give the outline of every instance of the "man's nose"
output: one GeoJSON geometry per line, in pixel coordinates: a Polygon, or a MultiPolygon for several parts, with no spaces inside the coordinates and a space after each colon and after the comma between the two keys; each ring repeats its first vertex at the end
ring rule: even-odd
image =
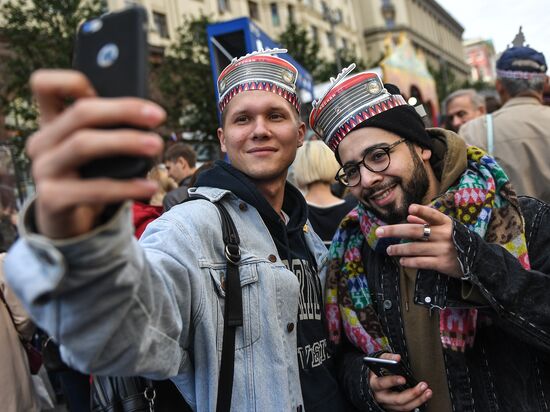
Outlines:
{"type": "Polygon", "coordinates": [[[253,133],[253,137],[256,138],[264,138],[269,136],[270,135],[270,131],[268,123],[265,119],[259,117],[255,120],[253,133]]]}
{"type": "Polygon", "coordinates": [[[371,171],[368,169],[362,164],[361,163],[360,170],[361,177],[361,181],[360,183],[363,188],[368,188],[372,186],[382,180],[383,178],[380,172],[375,172],[371,171]]]}

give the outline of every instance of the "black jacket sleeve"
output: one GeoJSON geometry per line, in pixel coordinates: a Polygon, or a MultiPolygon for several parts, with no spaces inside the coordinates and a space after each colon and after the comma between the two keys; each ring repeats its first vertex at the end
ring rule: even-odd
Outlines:
{"type": "Polygon", "coordinates": [[[518,260],[502,246],[485,242],[482,238],[456,221],[453,237],[465,275],[481,292],[497,315],[496,319],[502,328],[530,345],[535,346],[546,352],[550,352],[550,301],[548,294],[550,287],[550,205],[532,198],[520,197],[520,204],[525,219],[526,237],[531,266],[531,270],[524,269],[518,260]]]}
{"type": "Polygon", "coordinates": [[[369,369],[363,361],[364,353],[360,351],[351,344],[343,334],[342,338],[343,342],[339,346],[336,356],[338,379],[345,395],[358,411],[379,412],[384,411],[376,402],[370,389],[368,380],[369,374],[369,369]]]}

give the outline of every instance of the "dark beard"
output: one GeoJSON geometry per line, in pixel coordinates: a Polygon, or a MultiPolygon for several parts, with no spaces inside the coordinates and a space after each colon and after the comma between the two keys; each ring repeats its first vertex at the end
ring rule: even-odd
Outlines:
{"type": "Polygon", "coordinates": [[[422,162],[418,157],[417,153],[411,150],[411,154],[413,159],[413,167],[412,175],[409,181],[405,186],[403,183],[403,179],[399,177],[392,177],[389,183],[385,183],[381,186],[374,187],[364,193],[362,201],[369,211],[373,213],[377,218],[388,224],[396,224],[405,222],[408,215],[408,209],[410,205],[414,203],[423,205],[423,201],[429,188],[429,181],[427,173],[422,162]],[[398,184],[402,187],[404,195],[404,202],[401,204],[393,204],[385,207],[382,209],[369,207],[368,199],[371,195],[384,187],[390,187],[398,184]]]}

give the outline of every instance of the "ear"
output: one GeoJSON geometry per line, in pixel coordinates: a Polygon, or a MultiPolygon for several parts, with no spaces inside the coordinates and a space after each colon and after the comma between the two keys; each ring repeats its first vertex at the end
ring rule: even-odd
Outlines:
{"type": "Polygon", "coordinates": [[[217,131],[217,136],[220,142],[220,146],[223,153],[227,153],[227,150],[225,144],[225,139],[224,132],[222,128],[218,128],[217,131]]]}
{"type": "Polygon", "coordinates": [[[429,161],[431,157],[432,153],[433,152],[429,149],[425,148],[421,148],[421,154],[420,154],[423,161],[429,161]]]}
{"type": "Polygon", "coordinates": [[[495,82],[495,88],[497,92],[501,98],[502,100],[502,96],[506,93],[506,91],[500,80],[501,79],[496,79],[495,82]]]}
{"type": "Polygon", "coordinates": [[[176,161],[178,163],[182,166],[183,169],[185,169],[189,167],[189,165],[186,159],[182,157],[178,157],[176,161]]]}
{"type": "Polygon", "coordinates": [[[298,129],[298,142],[297,147],[301,147],[303,145],[307,128],[304,122],[300,122],[298,129]]]}

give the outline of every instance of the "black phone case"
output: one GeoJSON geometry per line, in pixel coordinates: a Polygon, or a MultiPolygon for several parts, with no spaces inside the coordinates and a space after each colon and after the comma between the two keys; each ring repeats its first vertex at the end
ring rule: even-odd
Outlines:
{"type": "MultiPolygon", "coordinates": [[[[147,98],[148,66],[147,19],[146,9],[138,7],[132,7],[119,12],[106,14],[97,19],[89,20],[81,25],[78,31],[73,64],[74,68],[85,73],[100,97],[117,97],[130,96],[142,98],[147,98]]],[[[94,160],[80,168],[81,176],[86,178],[99,177],[107,177],[121,179],[145,176],[152,164],[152,160],[146,157],[122,156],[115,156],[94,160]]],[[[108,128],[136,127],[134,126],[114,125],[108,128]]]]}
{"type": "Polygon", "coordinates": [[[418,381],[414,377],[411,370],[405,365],[400,362],[394,365],[388,364],[384,364],[364,359],[364,361],[368,366],[371,371],[380,377],[392,375],[396,375],[403,376],[406,380],[406,384],[394,387],[398,391],[402,391],[413,387],[417,385],[418,381]]]}

